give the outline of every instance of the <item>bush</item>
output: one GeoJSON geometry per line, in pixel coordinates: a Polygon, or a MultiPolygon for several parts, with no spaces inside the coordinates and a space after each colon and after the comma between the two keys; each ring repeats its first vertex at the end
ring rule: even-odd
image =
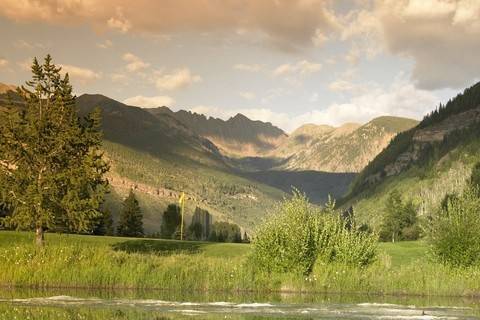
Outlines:
{"type": "Polygon", "coordinates": [[[288,272],[292,271],[306,274],[310,273],[317,258],[317,251],[319,236],[319,212],[307,200],[305,196],[295,191],[293,196],[290,200],[286,200],[280,205],[275,213],[259,227],[255,234],[253,241],[253,256],[254,264],[263,269],[276,272],[288,272]]]}
{"type": "Polygon", "coordinates": [[[348,229],[340,214],[335,211],[333,202],[329,202],[324,209],[320,209],[310,204],[305,196],[295,191],[292,198],[283,202],[275,213],[257,229],[253,242],[252,263],[261,269],[271,272],[290,272],[306,274],[310,273],[316,260],[320,259],[328,263],[337,262],[358,266],[370,264],[374,259],[376,251],[376,236],[366,232],[358,231],[355,227],[348,229]]]}
{"type": "Polygon", "coordinates": [[[480,263],[480,199],[478,196],[478,189],[474,187],[468,187],[460,196],[450,197],[432,218],[431,225],[429,232],[430,237],[431,248],[434,255],[440,262],[456,266],[470,266],[480,263]]]}
{"type": "Polygon", "coordinates": [[[383,241],[393,241],[391,242],[406,240],[417,240],[420,235],[420,229],[417,216],[417,209],[413,202],[411,201],[404,202],[400,194],[397,190],[393,190],[388,197],[385,204],[385,213],[381,227],[380,234],[380,240],[383,241]]]}

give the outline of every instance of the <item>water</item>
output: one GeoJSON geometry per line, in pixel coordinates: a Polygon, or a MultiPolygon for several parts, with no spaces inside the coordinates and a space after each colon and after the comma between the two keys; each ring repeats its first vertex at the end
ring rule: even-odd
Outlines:
{"type": "Polygon", "coordinates": [[[231,294],[199,294],[158,291],[139,292],[135,291],[113,291],[53,290],[43,291],[35,290],[0,290],[0,320],[20,319],[43,320],[70,319],[96,319],[100,320],[113,319],[150,319],[154,320],[179,319],[382,319],[405,319],[409,320],[424,319],[480,319],[480,308],[476,300],[445,298],[423,298],[389,297],[350,295],[312,295],[284,294],[254,295],[245,293],[231,294]]]}

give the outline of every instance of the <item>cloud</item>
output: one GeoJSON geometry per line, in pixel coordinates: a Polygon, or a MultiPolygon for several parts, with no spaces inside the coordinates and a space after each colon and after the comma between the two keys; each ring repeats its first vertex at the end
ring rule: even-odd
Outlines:
{"type": "Polygon", "coordinates": [[[26,71],[31,71],[32,61],[33,63],[33,58],[28,58],[22,61],[16,63],[20,68],[21,70],[26,71]]]}
{"type": "MultiPolygon", "coordinates": [[[[411,83],[407,81],[401,76],[395,80],[393,84],[387,88],[382,88],[378,85],[372,86],[358,95],[354,96],[347,102],[330,104],[326,109],[320,110],[315,110],[297,118],[297,120],[307,122],[309,118],[315,123],[323,124],[338,125],[347,122],[358,122],[363,123],[376,117],[386,115],[408,117],[418,119],[434,108],[440,101],[435,95],[428,91],[418,89],[411,83]]],[[[350,90],[352,86],[348,85],[347,90],[350,90]]]]}
{"type": "Polygon", "coordinates": [[[101,78],[102,77],[101,73],[98,73],[90,69],[78,67],[78,66],[69,65],[65,64],[60,64],[61,68],[62,68],[61,72],[64,73],[68,73],[71,81],[73,82],[77,82],[83,85],[101,78]]]}
{"type": "Polygon", "coordinates": [[[321,29],[317,29],[314,36],[312,38],[312,43],[313,43],[315,47],[323,47],[324,45],[329,39],[322,31],[321,29]]]}
{"type": "Polygon", "coordinates": [[[312,45],[312,39],[316,37],[318,29],[324,34],[334,31],[338,26],[333,10],[332,0],[227,0],[223,1],[209,0],[174,0],[148,1],[106,0],[102,1],[86,0],[64,1],[12,0],[3,0],[0,9],[0,14],[15,21],[32,22],[45,22],[55,25],[90,25],[96,29],[112,29],[124,33],[166,34],[184,32],[218,32],[218,34],[235,34],[240,30],[263,37],[271,46],[285,50],[297,50],[312,45]]]}
{"type": "Polygon", "coordinates": [[[355,89],[356,87],[354,84],[349,81],[341,79],[337,80],[336,80],[329,84],[328,89],[334,92],[338,92],[351,91],[355,89]]]}
{"type": "Polygon", "coordinates": [[[114,73],[110,75],[110,78],[113,83],[127,84],[128,82],[128,77],[124,74],[118,73],[114,73]]]}
{"type": "Polygon", "coordinates": [[[379,50],[411,59],[413,63],[412,79],[419,88],[430,90],[446,88],[459,88],[464,87],[479,79],[480,69],[480,60],[478,54],[480,47],[480,1],[467,0],[380,0],[374,2],[372,9],[360,10],[349,14],[345,20],[349,21],[342,32],[342,39],[347,40],[353,40],[358,45],[359,43],[368,44],[361,48],[364,53],[371,54],[379,50]]]}
{"type": "Polygon", "coordinates": [[[295,74],[304,75],[315,73],[321,71],[322,65],[318,63],[313,63],[306,60],[302,60],[294,64],[283,64],[277,67],[273,72],[273,76],[282,76],[295,74]]]}
{"type": "Polygon", "coordinates": [[[131,53],[125,53],[122,57],[123,60],[127,62],[126,69],[130,72],[135,72],[143,70],[149,67],[151,65],[150,64],[143,61],[142,59],[135,55],[131,53]]]}
{"type": "Polygon", "coordinates": [[[105,49],[109,48],[113,46],[113,42],[112,41],[107,39],[107,40],[103,41],[105,42],[99,43],[98,42],[97,47],[102,48],[100,49],[105,49]]]}
{"type": "Polygon", "coordinates": [[[138,96],[131,97],[124,100],[123,103],[124,103],[128,105],[136,106],[144,108],[153,108],[163,106],[171,106],[175,103],[174,99],[168,96],[152,96],[150,97],[138,95],[138,96]]]}
{"type": "Polygon", "coordinates": [[[111,17],[107,20],[107,26],[110,28],[115,29],[121,32],[121,33],[125,33],[129,31],[132,27],[132,25],[130,21],[124,17],[122,8],[121,7],[117,7],[116,11],[116,15],[111,17]]]}
{"type": "Polygon", "coordinates": [[[5,59],[0,57],[0,68],[6,67],[9,63],[8,60],[5,59]]]}
{"type": "Polygon", "coordinates": [[[45,47],[45,45],[38,43],[30,43],[24,40],[16,40],[14,43],[14,47],[20,49],[26,49],[30,50],[35,49],[44,49],[45,47]]]}
{"type": "MultiPolygon", "coordinates": [[[[420,90],[401,76],[399,76],[390,87],[384,88],[377,85],[371,87],[366,91],[349,99],[348,101],[340,103],[333,103],[325,108],[313,110],[295,115],[275,111],[269,108],[238,108],[228,109],[211,106],[196,106],[190,110],[200,113],[219,118],[226,119],[238,113],[241,113],[254,120],[270,122],[288,132],[292,131],[305,123],[326,124],[336,126],[349,122],[365,123],[376,117],[388,115],[414,118],[419,119],[425,114],[433,109],[439,102],[439,98],[428,91],[420,90]]],[[[311,97],[315,100],[315,94],[311,97]]]]}
{"type": "Polygon", "coordinates": [[[236,70],[237,70],[249,72],[258,72],[262,70],[263,68],[263,66],[258,64],[237,64],[232,67],[236,70]]]}
{"type": "Polygon", "coordinates": [[[239,95],[243,98],[247,100],[251,100],[255,99],[256,95],[252,92],[240,92],[239,95]]]}
{"type": "Polygon", "coordinates": [[[154,80],[156,87],[160,90],[169,90],[167,91],[175,90],[187,87],[195,83],[201,82],[202,78],[198,75],[193,75],[189,68],[184,67],[184,68],[175,69],[171,73],[165,74],[162,72],[158,72],[154,80]]]}

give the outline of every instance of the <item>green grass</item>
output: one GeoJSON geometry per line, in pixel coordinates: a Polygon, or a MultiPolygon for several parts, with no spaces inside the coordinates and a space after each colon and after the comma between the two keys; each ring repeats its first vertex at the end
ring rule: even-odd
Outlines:
{"type": "Polygon", "coordinates": [[[44,249],[33,246],[33,233],[2,231],[0,235],[0,285],[10,287],[57,288],[87,288],[110,289],[116,288],[159,289],[219,292],[317,292],[426,295],[431,296],[480,296],[480,266],[463,269],[456,269],[433,263],[426,259],[427,245],[422,242],[383,243],[379,245],[379,258],[373,265],[363,268],[317,262],[311,275],[307,277],[296,274],[269,274],[261,272],[249,262],[250,245],[244,244],[235,244],[146,239],[47,234],[44,249]]]}
{"type": "Polygon", "coordinates": [[[393,267],[399,267],[403,266],[410,265],[418,261],[423,261],[427,260],[428,247],[426,243],[422,241],[403,241],[395,243],[388,242],[379,244],[379,251],[390,257],[391,261],[393,267]]]}

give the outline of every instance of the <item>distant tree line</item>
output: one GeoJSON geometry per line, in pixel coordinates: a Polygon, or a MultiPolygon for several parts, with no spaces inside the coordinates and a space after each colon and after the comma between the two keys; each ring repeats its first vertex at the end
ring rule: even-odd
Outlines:
{"type": "Polygon", "coordinates": [[[419,126],[421,128],[437,123],[443,120],[452,115],[460,113],[476,108],[480,105],[480,82],[471,87],[464,90],[464,92],[451,99],[444,105],[440,103],[438,107],[433,111],[424,117],[419,126]]]}
{"type": "MultiPolygon", "coordinates": [[[[213,218],[207,210],[197,207],[194,212],[190,225],[187,228],[184,224],[185,239],[192,240],[210,241],[217,242],[250,242],[249,238],[246,232],[242,235],[240,227],[235,224],[221,221],[212,223],[213,218]]],[[[175,204],[169,204],[163,215],[161,228],[159,236],[165,239],[180,239],[181,215],[180,207],[175,204]]]]}

